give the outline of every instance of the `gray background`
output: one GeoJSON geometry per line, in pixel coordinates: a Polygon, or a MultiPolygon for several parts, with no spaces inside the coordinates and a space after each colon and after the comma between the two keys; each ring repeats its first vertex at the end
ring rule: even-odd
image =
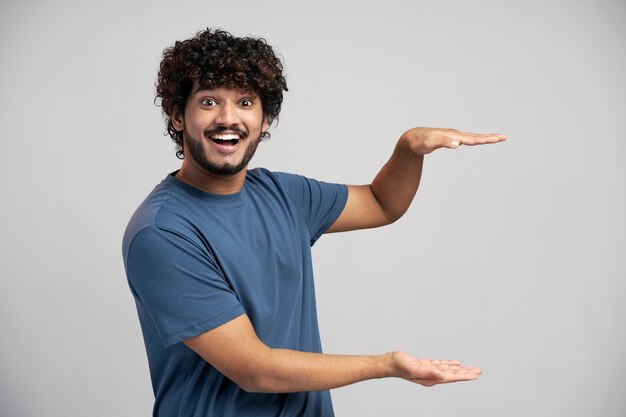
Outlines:
{"type": "Polygon", "coordinates": [[[321,329],[326,351],[336,353],[381,353],[399,348],[424,357],[456,358],[486,370],[479,381],[428,389],[399,380],[371,381],[333,391],[337,416],[623,416],[626,412],[625,250],[626,246],[626,141],[626,1],[411,1],[357,2],[173,1],[43,2],[10,0],[0,4],[0,124],[2,128],[0,244],[0,416],[150,416],[152,396],[141,332],[122,266],[121,236],[131,213],[156,183],[180,165],[153,101],[154,83],[162,49],[208,26],[266,38],[284,58],[289,87],[279,125],[257,154],[254,164],[337,182],[368,183],[387,159],[399,134],[415,125],[451,127],[469,131],[508,133],[510,141],[490,147],[443,150],[427,158],[421,191],[406,216],[388,228],[323,237],[314,250],[321,329]]]}

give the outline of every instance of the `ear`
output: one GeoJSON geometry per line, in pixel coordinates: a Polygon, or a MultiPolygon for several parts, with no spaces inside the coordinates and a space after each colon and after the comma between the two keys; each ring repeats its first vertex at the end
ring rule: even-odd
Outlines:
{"type": "Polygon", "coordinates": [[[261,132],[264,133],[269,129],[269,126],[268,117],[264,116],[262,125],[261,132]]]}
{"type": "Polygon", "coordinates": [[[184,115],[177,111],[174,111],[171,117],[171,120],[172,124],[177,131],[183,131],[185,126],[184,119],[184,115]]]}

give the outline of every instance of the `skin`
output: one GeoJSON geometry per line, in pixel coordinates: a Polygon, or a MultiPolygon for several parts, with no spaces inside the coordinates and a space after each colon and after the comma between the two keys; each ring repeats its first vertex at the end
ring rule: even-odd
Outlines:
{"type": "Polygon", "coordinates": [[[230,88],[202,89],[195,85],[186,104],[184,114],[174,114],[171,121],[176,129],[183,132],[185,158],[177,175],[178,179],[206,192],[216,194],[230,194],[240,191],[246,178],[247,166],[232,174],[220,175],[212,172],[204,167],[190,152],[190,142],[195,142],[202,152],[205,160],[216,167],[235,166],[239,165],[243,159],[254,154],[261,133],[266,131],[268,127],[267,119],[263,117],[261,101],[256,94],[230,88]],[[205,132],[218,128],[226,129],[222,134],[232,133],[240,131],[247,135],[233,146],[215,143],[205,136],[205,132]]]}
{"type": "MultiPolygon", "coordinates": [[[[479,368],[464,366],[455,360],[428,360],[397,351],[375,356],[341,355],[322,354],[270,348],[260,341],[246,314],[211,330],[183,342],[230,379],[249,392],[293,392],[331,389],[370,379],[389,377],[401,378],[425,386],[476,379],[483,371],[479,368]]],[[[247,166],[235,173],[220,175],[213,173],[196,160],[189,151],[188,142],[195,141],[205,160],[216,167],[237,166],[255,148],[260,134],[268,128],[267,120],[263,117],[260,99],[256,95],[229,88],[202,90],[196,86],[189,97],[183,115],[174,115],[172,119],[175,128],[184,132],[185,157],[177,178],[194,187],[213,194],[227,194],[239,192],[245,181],[247,166]],[[205,137],[204,132],[217,127],[247,132],[248,136],[233,147],[222,146],[205,137]]],[[[416,127],[402,134],[389,160],[370,185],[350,185],[346,207],[328,232],[336,232],[383,226],[394,222],[405,213],[417,191],[420,182],[424,156],[440,148],[455,149],[463,145],[468,146],[499,143],[508,137],[501,134],[474,134],[451,129],[416,127]]]]}

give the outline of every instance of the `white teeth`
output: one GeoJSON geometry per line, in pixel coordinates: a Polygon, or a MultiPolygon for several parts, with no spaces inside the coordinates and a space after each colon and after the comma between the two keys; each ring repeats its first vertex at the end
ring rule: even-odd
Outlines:
{"type": "Polygon", "coordinates": [[[219,134],[211,137],[212,139],[217,140],[225,141],[230,140],[238,140],[239,138],[239,136],[235,134],[227,134],[219,135],[219,134]]]}

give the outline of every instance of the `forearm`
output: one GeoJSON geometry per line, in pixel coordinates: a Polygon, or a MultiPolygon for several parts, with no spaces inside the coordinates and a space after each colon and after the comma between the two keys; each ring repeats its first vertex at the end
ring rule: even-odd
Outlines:
{"type": "Polygon", "coordinates": [[[255,392],[268,392],[272,393],[327,390],[367,380],[392,376],[391,354],[376,356],[357,356],[324,354],[304,352],[282,349],[269,349],[258,359],[254,371],[244,384],[244,389],[255,392]]]}
{"type": "Polygon", "coordinates": [[[218,327],[194,337],[184,340],[185,344],[218,370],[245,390],[252,392],[292,392],[326,390],[343,386],[366,380],[387,377],[400,377],[420,384],[429,386],[439,383],[475,379],[481,373],[479,368],[462,368],[457,361],[431,361],[417,358],[402,352],[394,352],[378,356],[355,356],[322,354],[270,348],[258,338],[247,315],[244,314],[218,327]]]}
{"type": "Polygon", "coordinates": [[[467,133],[452,129],[445,129],[418,127],[409,130],[402,134],[390,159],[383,167],[370,185],[350,186],[348,198],[345,208],[337,220],[327,231],[329,233],[377,227],[394,222],[404,214],[410,205],[417,191],[420,182],[424,156],[440,148],[446,148],[455,149],[462,145],[475,145],[502,142],[508,136],[499,134],[479,134],[467,133]]]}
{"type": "Polygon", "coordinates": [[[248,378],[239,383],[246,391],[273,393],[312,391],[331,389],[371,379],[387,377],[397,377],[426,386],[452,382],[474,380],[483,372],[478,368],[462,366],[457,360],[437,360],[419,359],[403,352],[394,352],[378,356],[357,356],[335,355],[301,352],[291,350],[267,348],[264,353],[259,354],[254,366],[247,370],[248,378]]]}
{"type": "Polygon", "coordinates": [[[402,216],[406,211],[410,205],[418,189],[421,178],[424,157],[415,153],[410,147],[407,140],[403,135],[398,142],[389,160],[383,167],[377,175],[370,186],[373,194],[388,220],[388,222],[393,222],[402,216]]]}
{"type": "Polygon", "coordinates": [[[245,390],[255,392],[289,392],[310,391],[330,389],[365,380],[393,375],[392,354],[377,356],[355,356],[333,355],[270,348],[258,338],[248,317],[244,314],[212,330],[183,342],[213,366],[245,390]]]}

